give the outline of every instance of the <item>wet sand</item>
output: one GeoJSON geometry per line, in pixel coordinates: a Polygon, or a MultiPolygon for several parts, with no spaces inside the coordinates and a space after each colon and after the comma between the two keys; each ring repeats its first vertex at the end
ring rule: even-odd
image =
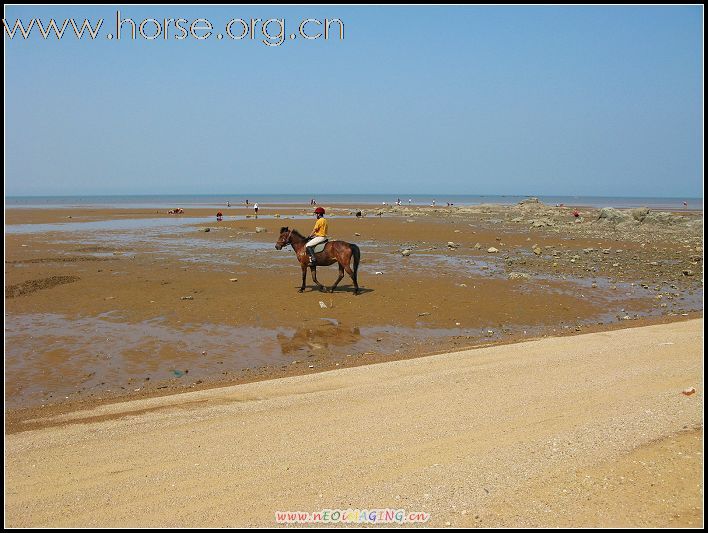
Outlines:
{"type": "MultiPolygon", "coordinates": [[[[300,271],[291,249],[274,250],[279,228],[286,225],[307,233],[313,224],[307,207],[263,206],[257,221],[246,208],[222,209],[226,220],[216,223],[213,209],[190,209],[179,217],[155,209],[10,209],[6,211],[6,361],[5,368],[6,432],[20,431],[19,422],[37,418],[37,413],[60,413],[132,397],[137,398],[421,356],[460,348],[664,322],[702,316],[702,226],[702,213],[675,214],[680,223],[661,225],[642,224],[626,229],[592,219],[596,210],[582,211],[582,223],[575,222],[568,209],[543,206],[482,206],[464,209],[406,208],[363,206],[364,218],[355,219],[352,206],[328,206],[332,234],[362,247],[360,282],[364,293],[355,297],[348,277],[335,294],[316,292],[308,274],[308,291],[299,295],[300,271]],[[538,220],[550,221],[548,226],[528,227],[538,220]]],[[[336,267],[320,269],[319,279],[329,286],[336,277],[336,267]]]]}
{"type": "Polygon", "coordinates": [[[7,526],[169,526],[273,526],[275,511],[390,508],[429,512],[431,526],[702,526],[703,319],[661,325],[531,341],[169,396],[118,403],[59,415],[46,415],[42,428],[6,435],[5,521],[7,526]],[[680,392],[689,386],[698,390],[689,397],[680,392]]]}

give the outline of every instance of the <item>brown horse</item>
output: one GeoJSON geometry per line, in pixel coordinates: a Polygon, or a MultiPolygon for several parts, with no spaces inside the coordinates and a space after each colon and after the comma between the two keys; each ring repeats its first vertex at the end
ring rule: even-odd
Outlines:
{"type": "MultiPolygon", "coordinates": [[[[316,265],[310,267],[313,281],[321,291],[326,288],[316,279],[316,266],[328,266],[335,263],[339,263],[339,276],[330,290],[332,293],[344,276],[345,271],[349,274],[353,281],[355,289],[354,294],[359,295],[359,288],[357,280],[357,272],[360,260],[360,248],[355,244],[337,240],[327,242],[323,251],[315,254],[316,265]],[[353,270],[349,265],[353,257],[353,270]]],[[[294,229],[282,227],[280,231],[280,236],[274,247],[279,250],[288,245],[293,247],[302,270],[302,285],[298,292],[303,292],[305,288],[306,274],[309,263],[309,257],[305,248],[308,239],[294,229]]]]}

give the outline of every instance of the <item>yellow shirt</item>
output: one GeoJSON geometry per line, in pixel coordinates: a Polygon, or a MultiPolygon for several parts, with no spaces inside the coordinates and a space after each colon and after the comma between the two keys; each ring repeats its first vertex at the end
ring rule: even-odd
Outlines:
{"type": "Polygon", "coordinates": [[[314,227],[313,234],[314,236],[323,237],[327,237],[327,221],[323,218],[319,218],[316,222],[314,227]]]}

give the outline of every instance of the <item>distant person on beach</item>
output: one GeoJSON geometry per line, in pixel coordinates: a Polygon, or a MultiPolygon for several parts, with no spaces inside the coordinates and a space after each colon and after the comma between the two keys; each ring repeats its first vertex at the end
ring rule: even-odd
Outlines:
{"type": "Polygon", "coordinates": [[[247,206],[249,205],[249,201],[247,198],[245,201],[245,205],[247,206]]]}
{"type": "Polygon", "coordinates": [[[258,210],[259,208],[257,203],[255,203],[254,206],[254,212],[257,217],[258,214],[258,210]]]}
{"type": "Polygon", "coordinates": [[[434,207],[435,207],[436,203],[436,200],[434,199],[433,198],[431,206],[434,207]]]}
{"type": "Polygon", "coordinates": [[[410,199],[409,197],[408,204],[411,205],[412,201],[411,197],[410,199]]]}
{"type": "Polygon", "coordinates": [[[317,207],[314,211],[316,218],[316,222],[313,231],[308,237],[308,241],[305,246],[306,247],[306,251],[310,257],[310,266],[316,265],[316,260],[314,250],[314,246],[327,240],[327,222],[324,217],[326,211],[321,207],[317,207]]]}
{"type": "Polygon", "coordinates": [[[223,216],[223,213],[220,211],[218,211],[216,215],[217,219],[217,221],[221,221],[223,216]]]}
{"type": "Polygon", "coordinates": [[[227,201],[227,207],[228,207],[232,206],[230,205],[230,201],[227,201]]]}

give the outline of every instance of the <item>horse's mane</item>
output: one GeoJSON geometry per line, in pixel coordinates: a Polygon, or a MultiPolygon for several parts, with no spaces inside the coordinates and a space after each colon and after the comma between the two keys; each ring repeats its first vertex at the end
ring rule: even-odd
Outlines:
{"type": "Polygon", "coordinates": [[[306,239],[306,237],[301,234],[295,229],[294,228],[290,230],[288,227],[282,227],[281,229],[281,233],[285,231],[290,231],[291,233],[292,234],[302,239],[306,239]]]}

